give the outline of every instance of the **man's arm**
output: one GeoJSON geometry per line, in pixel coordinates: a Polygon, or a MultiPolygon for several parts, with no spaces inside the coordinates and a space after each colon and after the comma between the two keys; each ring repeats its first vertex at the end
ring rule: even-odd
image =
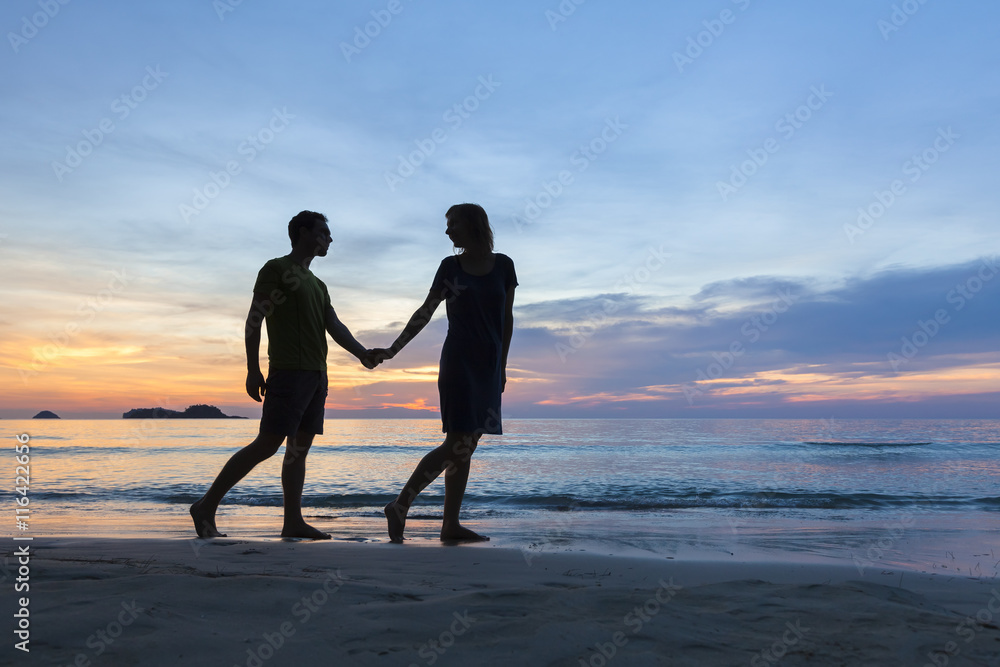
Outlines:
{"type": "Polygon", "coordinates": [[[358,342],[348,328],[338,318],[332,306],[328,306],[326,313],[325,322],[327,331],[335,342],[348,352],[364,362],[367,356],[367,349],[358,342]]]}
{"type": "Polygon", "coordinates": [[[503,392],[506,384],[506,368],[509,349],[513,331],[513,314],[514,288],[512,285],[507,291],[506,298],[504,327],[503,332],[501,365],[502,377],[501,392],[503,392]]]}
{"type": "Polygon", "coordinates": [[[265,379],[261,371],[259,357],[261,337],[261,327],[264,321],[266,312],[270,304],[265,294],[255,291],[247,317],[245,328],[245,344],[247,363],[246,391],[251,398],[257,402],[261,402],[261,394],[266,393],[265,379]]]}

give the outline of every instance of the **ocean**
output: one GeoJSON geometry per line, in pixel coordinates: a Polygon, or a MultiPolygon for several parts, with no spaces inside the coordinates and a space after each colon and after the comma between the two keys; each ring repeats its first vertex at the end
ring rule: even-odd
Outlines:
{"type": "MultiPolygon", "coordinates": [[[[503,436],[484,436],[474,457],[462,521],[493,537],[492,546],[515,546],[528,554],[556,550],[594,550],[669,558],[686,557],[765,559],[777,551],[808,558],[847,558],[860,567],[908,567],[996,576],[1000,553],[1000,420],[766,420],[742,419],[597,420],[505,419],[503,436]]],[[[11,473],[17,434],[30,436],[30,511],[24,531],[9,522],[6,534],[194,537],[186,508],[204,492],[229,456],[256,436],[257,420],[4,420],[0,426],[11,447],[11,473]]],[[[328,420],[310,452],[303,506],[308,520],[342,540],[385,541],[381,507],[395,496],[422,454],[441,443],[440,420],[337,420],[328,420]]],[[[276,539],[281,525],[280,453],[260,466],[228,495],[218,514],[221,531],[251,539],[276,539]]],[[[443,485],[440,479],[426,489],[412,508],[407,530],[412,544],[433,544],[440,521],[443,485]]]]}

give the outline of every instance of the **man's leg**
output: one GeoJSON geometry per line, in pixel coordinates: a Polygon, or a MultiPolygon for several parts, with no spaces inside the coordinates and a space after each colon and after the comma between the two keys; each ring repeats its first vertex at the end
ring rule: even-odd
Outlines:
{"type": "Polygon", "coordinates": [[[234,454],[225,465],[205,495],[191,506],[190,511],[199,537],[225,537],[218,530],[215,523],[215,516],[218,506],[225,494],[261,462],[273,456],[286,436],[270,433],[260,432],[255,440],[234,454]]]}
{"type": "Polygon", "coordinates": [[[331,539],[330,535],[315,528],[306,523],[302,515],[301,506],[306,466],[306,458],[315,435],[299,430],[295,436],[288,439],[285,451],[281,477],[283,491],[284,523],[281,535],[285,537],[316,539],[331,539]]]}

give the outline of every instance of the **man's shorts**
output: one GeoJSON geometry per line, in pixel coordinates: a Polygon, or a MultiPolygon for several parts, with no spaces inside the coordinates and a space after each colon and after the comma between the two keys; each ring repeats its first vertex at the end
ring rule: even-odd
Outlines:
{"type": "Polygon", "coordinates": [[[266,379],[260,430],[263,432],[293,437],[298,431],[315,434],[322,434],[327,393],[327,375],[325,371],[270,369],[266,379]]]}

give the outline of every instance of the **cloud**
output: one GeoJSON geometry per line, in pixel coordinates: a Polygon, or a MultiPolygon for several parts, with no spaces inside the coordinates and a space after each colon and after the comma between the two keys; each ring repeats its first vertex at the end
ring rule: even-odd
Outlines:
{"type": "Polygon", "coordinates": [[[869,276],[854,276],[833,287],[821,288],[816,280],[760,276],[715,282],[696,292],[685,307],[656,307],[651,297],[618,293],[534,303],[515,309],[519,324],[512,354],[513,363],[554,381],[532,397],[538,405],[584,405],[677,398],[686,386],[702,402],[751,395],[773,406],[805,394],[849,401],[845,385],[862,394],[910,400],[935,391],[946,395],[979,386],[972,371],[1000,361],[996,337],[995,313],[1000,302],[1000,285],[995,258],[938,268],[895,267],[869,276]],[[928,388],[925,379],[936,374],[941,378],[936,390],[928,388]],[[890,353],[903,360],[894,366],[890,353]]]}
{"type": "MultiPolygon", "coordinates": [[[[697,6],[647,2],[642,21],[612,5],[587,4],[554,31],[538,3],[443,3],[405,10],[350,62],[338,47],[371,19],[369,8],[311,1],[290,14],[286,6],[244,3],[221,19],[208,2],[88,6],[57,17],[12,59],[0,117],[14,129],[0,165],[5,225],[0,225],[0,293],[8,314],[0,354],[15,369],[45,340],[79,318],[77,308],[101,292],[114,269],[137,277],[72,340],[146,347],[163,385],[182,373],[165,358],[242,373],[237,344],[254,276],[264,260],[288,251],[283,224],[302,207],[330,215],[335,253],[313,269],[328,285],[339,315],[365,344],[388,344],[425,294],[439,259],[452,251],[443,233],[443,211],[458,201],[479,201],[490,212],[499,250],[515,258],[520,282],[508,404],[531,410],[600,395],[628,414],[660,415],[672,399],[689,408],[680,388],[721,368],[696,405],[833,401],[852,386],[858,396],[905,400],[933,391],[985,395],[976,384],[996,379],[991,346],[992,282],[972,297],[948,296],[975,266],[962,263],[1000,241],[995,215],[999,193],[990,180],[999,142],[994,120],[996,6],[980,3],[909,24],[887,44],[873,26],[885,12],[866,3],[799,3],[791,13],[757,3],[680,74],[670,55],[705,27],[697,6]],[[843,229],[904,174],[901,165],[927,149],[941,127],[952,127],[961,138],[860,236],[847,239],[843,229]],[[775,135],[782,145],[727,202],[720,199],[717,185],[775,135]],[[73,172],[59,181],[52,165],[81,145],[106,116],[116,125],[73,172]],[[796,111],[815,85],[834,96],[790,137],[778,132],[775,122],[796,111]],[[238,147],[284,106],[296,118],[251,160],[238,147]],[[448,131],[406,181],[390,191],[384,174],[426,143],[438,126],[448,131]],[[230,159],[242,170],[187,224],[178,209],[204,191],[230,159]],[[170,74],[125,118],[110,105],[142,81],[149,66],[170,74]],[[483,75],[502,84],[455,128],[443,115],[474,93],[483,75]],[[609,118],[629,126],[613,143],[600,138],[609,118]],[[907,352],[906,339],[916,351],[893,369],[887,354],[907,352]],[[539,209],[530,224],[514,225],[531,205],[539,209]],[[734,343],[743,353],[722,369],[734,343]],[[597,159],[573,160],[586,147],[597,159]],[[564,170],[573,183],[557,185],[564,170]]],[[[444,332],[429,328],[395,363],[395,369],[434,367],[444,332]]],[[[434,400],[432,384],[409,383],[397,404],[434,400]]],[[[126,398],[143,380],[118,374],[114,384],[126,398]]],[[[76,385],[76,397],[96,396],[99,378],[76,385]]],[[[354,361],[333,348],[330,365],[354,361]]],[[[228,401],[244,400],[238,379],[228,401]]]]}

